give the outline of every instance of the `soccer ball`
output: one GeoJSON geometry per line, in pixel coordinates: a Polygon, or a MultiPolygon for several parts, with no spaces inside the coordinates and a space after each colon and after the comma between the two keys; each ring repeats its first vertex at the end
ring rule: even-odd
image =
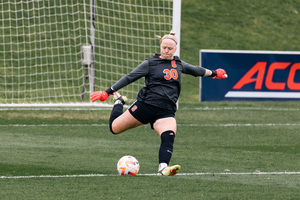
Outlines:
{"type": "Polygon", "coordinates": [[[131,175],[133,176],[137,174],[139,170],[140,166],[138,161],[135,157],[127,155],[128,156],[123,156],[118,162],[117,167],[118,173],[121,175],[131,175]]]}

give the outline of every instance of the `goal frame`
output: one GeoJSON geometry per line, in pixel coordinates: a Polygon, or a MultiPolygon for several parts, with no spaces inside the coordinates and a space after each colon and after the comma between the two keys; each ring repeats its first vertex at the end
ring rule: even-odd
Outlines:
{"type": "MultiPolygon", "coordinates": [[[[95,0],[90,0],[90,28],[90,33],[86,36],[90,43],[91,49],[91,63],[82,66],[85,71],[83,83],[89,79],[89,94],[93,93],[95,90],[95,63],[94,58],[95,28],[95,0]]],[[[0,107],[79,107],[92,106],[109,107],[113,106],[111,104],[102,102],[94,102],[94,103],[90,101],[89,103],[84,102],[70,103],[0,103],[0,107]]],[[[180,41],[181,19],[181,0],[173,0],[172,21],[172,30],[176,31],[176,36],[178,40],[177,49],[175,55],[180,56],[180,41]]],[[[84,92],[85,88],[83,88],[82,97],[80,98],[84,98],[84,92]]]]}

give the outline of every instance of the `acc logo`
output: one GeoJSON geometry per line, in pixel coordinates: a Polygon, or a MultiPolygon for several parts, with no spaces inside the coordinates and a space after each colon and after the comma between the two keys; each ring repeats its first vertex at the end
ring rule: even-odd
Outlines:
{"type": "MultiPolygon", "coordinates": [[[[296,71],[300,69],[300,63],[295,63],[291,65],[291,62],[275,62],[271,64],[270,65],[268,69],[265,81],[265,85],[267,89],[272,90],[284,90],[286,86],[291,90],[300,90],[300,82],[295,82],[296,71]],[[285,69],[290,66],[291,66],[288,77],[286,82],[274,82],[273,80],[274,72],[277,70],[285,70],[285,69]]],[[[238,82],[234,85],[232,89],[240,89],[245,85],[255,82],[255,90],[261,90],[264,81],[264,77],[266,70],[267,66],[267,62],[257,62],[238,82]],[[257,74],[256,78],[254,75],[257,74]]]]}

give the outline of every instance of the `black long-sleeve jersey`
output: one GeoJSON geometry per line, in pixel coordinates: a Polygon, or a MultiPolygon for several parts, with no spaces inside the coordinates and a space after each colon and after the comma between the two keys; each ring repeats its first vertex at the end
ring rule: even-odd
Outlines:
{"type": "Polygon", "coordinates": [[[181,73],[189,74],[195,76],[204,76],[205,72],[205,68],[198,66],[194,66],[187,63],[181,60],[176,56],[171,60],[161,59],[159,54],[155,54],[152,58],[148,58],[137,67],[133,71],[126,75],[117,82],[111,87],[115,92],[142,77],[145,77],[145,86],[138,92],[137,100],[154,106],[160,108],[170,110],[176,112],[176,103],[179,97],[181,89],[181,73]]]}

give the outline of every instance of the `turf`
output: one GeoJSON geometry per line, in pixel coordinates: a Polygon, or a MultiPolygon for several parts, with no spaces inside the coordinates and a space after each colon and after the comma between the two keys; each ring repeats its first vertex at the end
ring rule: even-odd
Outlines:
{"type": "Polygon", "coordinates": [[[1,156],[0,167],[0,190],[1,199],[297,199],[299,194],[299,166],[300,162],[299,133],[300,120],[299,113],[299,102],[209,102],[200,104],[181,104],[176,116],[178,123],[178,131],[176,136],[174,153],[171,164],[179,164],[183,167],[179,175],[172,177],[158,177],[154,175],[157,169],[157,157],[160,141],[156,133],[147,125],[134,129],[120,135],[112,135],[109,131],[107,124],[110,110],[105,108],[86,108],[82,109],[58,108],[37,110],[10,108],[1,109],[0,137],[1,141],[0,152],[1,156]],[[139,176],[131,177],[118,176],[116,166],[118,159],[127,154],[135,156],[140,162],[139,176]],[[78,176],[91,174],[91,176],[78,176]],[[284,172],[293,172],[289,174],[284,172]]]}

